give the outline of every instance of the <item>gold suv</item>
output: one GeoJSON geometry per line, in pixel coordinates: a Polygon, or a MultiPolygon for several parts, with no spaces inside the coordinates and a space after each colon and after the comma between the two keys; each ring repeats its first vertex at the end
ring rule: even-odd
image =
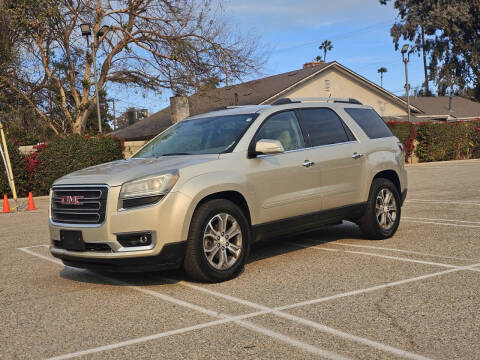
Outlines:
{"type": "Polygon", "coordinates": [[[392,237],[399,225],[402,205],[407,193],[404,147],[371,107],[364,106],[354,99],[281,99],[272,105],[228,107],[186,119],[170,127],[148,143],[131,158],[88,168],[67,175],[56,181],[51,190],[50,225],[51,253],[69,266],[111,271],[145,271],[184,267],[189,275],[200,280],[215,282],[232,278],[241,272],[248,256],[251,243],[257,240],[302,232],[346,220],[356,222],[368,239],[381,239],[392,237]]]}

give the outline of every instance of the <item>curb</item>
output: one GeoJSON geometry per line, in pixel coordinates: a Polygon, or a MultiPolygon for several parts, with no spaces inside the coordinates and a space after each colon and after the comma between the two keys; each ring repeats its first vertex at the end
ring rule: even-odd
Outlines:
{"type": "Polygon", "coordinates": [[[438,161],[419,163],[409,164],[405,164],[406,167],[425,166],[425,167],[432,166],[439,166],[453,164],[465,164],[477,162],[480,162],[480,159],[469,159],[465,160],[458,160],[438,161]]]}

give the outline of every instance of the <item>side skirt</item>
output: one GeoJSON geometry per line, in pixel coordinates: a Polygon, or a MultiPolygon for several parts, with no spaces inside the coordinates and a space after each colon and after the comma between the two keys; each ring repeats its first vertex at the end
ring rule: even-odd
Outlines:
{"type": "Polygon", "coordinates": [[[291,233],[308,231],[320,227],[340,223],[342,220],[357,219],[363,215],[366,209],[367,203],[360,203],[358,204],[345,206],[313,213],[293,217],[256,225],[252,227],[254,241],[266,239],[282,235],[286,235],[291,233]]]}

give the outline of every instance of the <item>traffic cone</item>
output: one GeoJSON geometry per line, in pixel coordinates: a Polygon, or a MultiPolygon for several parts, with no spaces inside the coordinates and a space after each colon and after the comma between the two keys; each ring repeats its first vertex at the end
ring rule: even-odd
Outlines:
{"type": "Polygon", "coordinates": [[[33,196],[31,192],[29,192],[28,199],[28,205],[27,210],[36,210],[35,204],[34,203],[33,196]]]}
{"type": "Polygon", "coordinates": [[[9,213],[11,212],[10,209],[8,198],[6,194],[4,194],[3,206],[3,210],[2,213],[9,213]]]}

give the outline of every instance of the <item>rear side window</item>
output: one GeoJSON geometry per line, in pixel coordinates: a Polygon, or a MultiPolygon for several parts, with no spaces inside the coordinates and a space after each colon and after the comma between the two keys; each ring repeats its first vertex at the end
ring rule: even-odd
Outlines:
{"type": "Polygon", "coordinates": [[[332,110],[324,108],[318,109],[300,109],[299,111],[301,115],[301,123],[308,135],[312,146],[319,146],[340,143],[347,142],[351,140],[347,134],[340,118],[332,110]]]}
{"type": "Polygon", "coordinates": [[[354,108],[344,109],[356,122],[359,125],[369,138],[373,139],[389,137],[394,136],[390,130],[383,120],[375,111],[371,109],[354,108]]]}

